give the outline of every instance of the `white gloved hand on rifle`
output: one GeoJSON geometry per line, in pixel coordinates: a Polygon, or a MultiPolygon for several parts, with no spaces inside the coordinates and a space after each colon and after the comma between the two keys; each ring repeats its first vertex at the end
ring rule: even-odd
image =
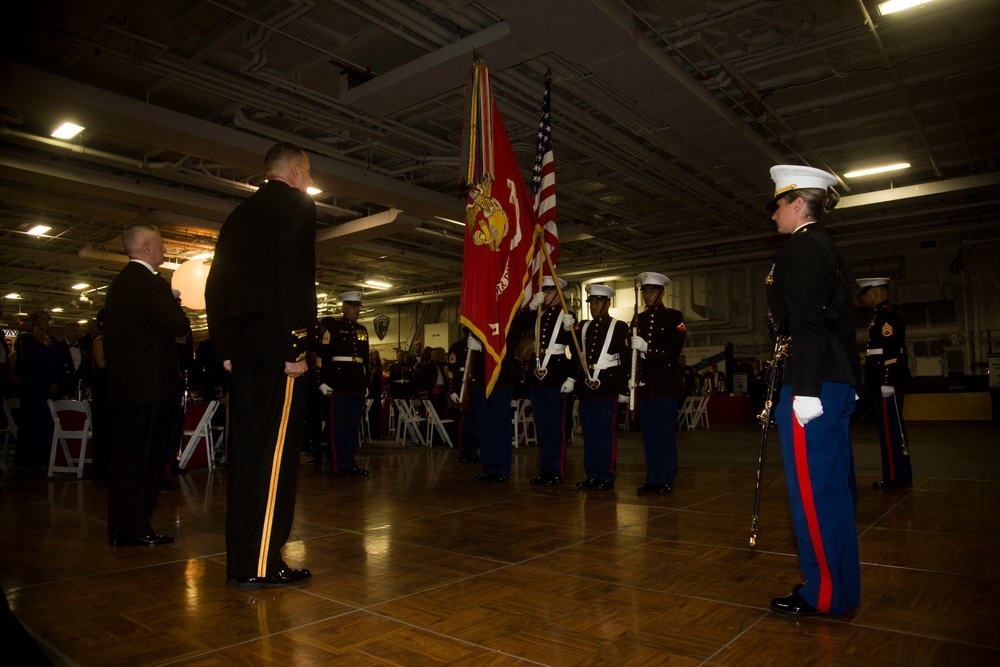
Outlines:
{"type": "Polygon", "coordinates": [[[562,319],[562,326],[564,330],[568,331],[572,330],[573,326],[576,321],[574,316],[570,313],[563,313],[561,317],[562,319]]]}
{"type": "Polygon", "coordinates": [[[637,335],[633,335],[631,339],[631,348],[640,352],[646,352],[648,348],[648,344],[644,339],[637,335]]]}
{"type": "Polygon", "coordinates": [[[468,336],[467,346],[469,350],[481,352],[483,350],[482,343],[478,339],[471,335],[468,336]]]}
{"type": "Polygon", "coordinates": [[[886,398],[894,395],[895,391],[893,386],[885,385],[881,385],[881,394],[883,398],[886,398]]]}

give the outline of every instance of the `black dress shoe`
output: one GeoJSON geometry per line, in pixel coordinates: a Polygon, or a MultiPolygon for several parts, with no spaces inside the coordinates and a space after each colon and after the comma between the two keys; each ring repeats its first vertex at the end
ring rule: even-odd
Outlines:
{"type": "Polygon", "coordinates": [[[459,462],[463,464],[473,464],[480,462],[479,456],[470,456],[466,457],[460,457],[459,462]]]}
{"type": "Polygon", "coordinates": [[[472,481],[477,482],[485,482],[502,483],[509,480],[509,475],[501,474],[492,474],[482,473],[484,474],[477,475],[472,478],[472,481]]]}
{"type": "Polygon", "coordinates": [[[612,490],[614,489],[614,482],[600,480],[590,488],[597,491],[612,490]]]}
{"type": "Polygon", "coordinates": [[[806,601],[799,593],[796,588],[790,596],[771,600],[769,607],[771,610],[779,614],[797,616],[807,616],[820,614],[820,612],[806,601]]]}
{"type": "Polygon", "coordinates": [[[637,488],[637,495],[652,494],[666,495],[672,492],[672,487],[669,483],[653,484],[649,483],[637,488]]]}
{"type": "Polygon", "coordinates": [[[576,484],[578,489],[590,489],[595,487],[599,482],[599,480],[593,479],[587,479],[576,484]]]}
{"type": "Polygon", "coordinates": [[[549,475],[544,472],[537,477],[530,480],[529,483],[531,485],[544,485],[548,483],[549,475]]]}
{"type": "Polygon", "coordinates": [[[872,485],[873,489],[905,488],[912,488],[912,482],[906,482],[882,480],[877,480],[872,485]]]}
{"type": "Polygon", "coordinates": [[[334,471],[335,476],[343,478],[345,477],[356,476],[366,477],[370,475],[369,471],[356,466],[352,468],[334,471]]]}
{"type": "Polygon", "coordinates": [[[551,486],[563,484],[564,478],[558,475],[554,474],[550,474],[549,479],[544,483],[551,486]]]}
{"type": "Polygon", "coordinates": [[[309,581],[312,577],[310,570],[285,567],[273,574],[263,577],[238,577],[227,579],[226,585],[242,591],[259,590],[263,588],[278,588],[295,586],[309,581]]]}
{"type": "Polygon", "coordinates": [[[109,545],[114,546],[151,546],[174,543],[174,539],[172,536],[152,533],[138,538],[124,538],[113,535],[109,537],[109,545]]]}

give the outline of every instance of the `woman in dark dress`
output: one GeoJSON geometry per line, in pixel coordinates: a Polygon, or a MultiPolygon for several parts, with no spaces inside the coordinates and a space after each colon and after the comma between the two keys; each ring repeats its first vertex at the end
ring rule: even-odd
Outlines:
{"type": "Polygon", "coordinates": [[[33,327],[31,332],[21,333],[15,344],[15,376],[20,385],[20,420],[15,465],[22,467],[37,468],[47,468],[51,447],[53,423],[47,400],[57,396],[60,370],[60,357],[56,339],[48,333],[51,315],[44,311],[35,311],[28,317],[33,327]]]}

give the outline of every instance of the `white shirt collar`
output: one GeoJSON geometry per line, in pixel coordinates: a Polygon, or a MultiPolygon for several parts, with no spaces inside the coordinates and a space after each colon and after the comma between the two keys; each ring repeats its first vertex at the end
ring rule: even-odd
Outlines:
{"type": "Polygon", "coordinates": [[[156,271],[154,267],[145,261],[137,258],[131,258],[130,262],[138,263],[147,268],[151,273],[156,274],[156,271]]]}

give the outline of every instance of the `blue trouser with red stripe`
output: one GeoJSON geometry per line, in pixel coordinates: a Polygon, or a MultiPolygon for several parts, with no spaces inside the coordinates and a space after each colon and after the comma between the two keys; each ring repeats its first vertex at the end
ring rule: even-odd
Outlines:
{"type": "Polygon", "coordinates": [[[790,385],[783,386],[775,416],[780,435],[784,465],[799,553],[799,564],[806,581],[798,593],[811,605],[824,613],[843,614],[860,605],[860,567],[854,503],[851,494],[850,483],[852,454],[849,433],[849,420],[855,406],[855,389],[848,384],[823,382],[821,399],[824,413],[803,427],[797,421],[792,410],[793,398],[790,385]]]}
{"type": "Polygon", "coordinates": [[[617,445],[615,425],[619,402],[617,396],[594,399],[581,399],[579,403],[579,415],[584,441],[584,465],[587,478],[614,483],[616,479],[616,467],[617,445]]]}
{"type": "Polygon", "coordinates": [[[487,399],[484,386],[476,386],[473,391],[479,435],[480,458],[484,473],[492,475],[510,475],[512,461],[512,422],[510,405],[513,391],[512,387],[497,385],[487,399]]]}
{"type": "Polygon", "coordinates": [[[879,436],[883,481],[904,484],[912,484],[912,468],[909,456],[903,454],[903,439],[905,435],[905,424],[902,419],[904,393],[897,389],[893,396],[882,397],[880,391],[876,391],[873,396],[875,422],[879,436]]]}
{"type": "Polygon", "coordinates": [[[565,470],[566,448],[566,417],[567,395],[561,392],[559,387],[530,386],[529,391],[533,417],[539,446],[540,472],[548,472],[563,477],[565,470]]]}
{"type": "Polygon", "coordinates": [[[642,398],[638,401],[640,421],[647,467],[646,484],[675,483],[678,469],[678,458],[676,442],[678,397],[673,397],[642,398]]]}
{"type": "Polygon", "coordinates": [[[349,470],[357,467],[355,456],[358,446],[358,440],[360,424],[363,414],[365,397],[361,394],[335,393],[331,397],[331,426],[330,430],[331,444],[331,457],[332,465],[335,471],[349,470]]]}

